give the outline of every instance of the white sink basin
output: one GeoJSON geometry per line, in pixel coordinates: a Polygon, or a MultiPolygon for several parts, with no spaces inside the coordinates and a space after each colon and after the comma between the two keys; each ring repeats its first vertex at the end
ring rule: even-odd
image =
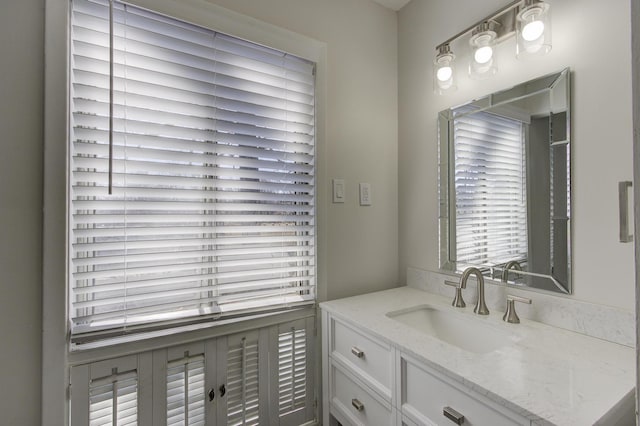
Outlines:
{"type": "Polygon", "coordinates": [[[391,312],[385,314],[390,318],[461,349],[467,351],[481,354],[491,352],[518,340],[517,336],[508,330],[502,330],[497,327],[482,322],[482,318],[473,318],[463,314],[440,309],[427,305],[423,305],[391,312]]]}

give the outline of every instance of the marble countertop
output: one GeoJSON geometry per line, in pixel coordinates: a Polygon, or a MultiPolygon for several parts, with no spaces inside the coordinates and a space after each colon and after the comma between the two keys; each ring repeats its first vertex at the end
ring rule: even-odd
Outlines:
{"type": "Polygon", "coordinates": [[[501,320],[503,312],[492,311],[488,316],[473,315],[473,305],[469,302],[466,308],[452,308],[450,299],[414,288],[402,287],[395,289],[321,303],[321,308],[358,326],[449,377],[539,425],[590,425],[598,423],[623,401],[632,397],[635,386],[635,352],[632,348],[524,319],[518,324],[509,324],[501,320]],[[472,353],[446,343],[388,317],[385,313],[428,304],[438,309],[448,310],[466,320],[482,322],[488,327],[508,330],[513,339],[509,344],[487,353],[472,353]]]}

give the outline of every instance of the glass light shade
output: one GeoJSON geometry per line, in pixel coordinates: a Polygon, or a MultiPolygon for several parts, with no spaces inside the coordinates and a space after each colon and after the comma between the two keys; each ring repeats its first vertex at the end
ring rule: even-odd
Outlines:
{"type": "Polygon", "coordinates": [[[447,48],[440,50],[434,62],[434,91],[439,94],[445,94],[457,90],[455,75],[455,67],[454,62],[455,56],[449,51],[447,46],[447,48]]]}
{"type": "Polygon", "coordinates": [[[517,16],[517,49],[516,54],[518,58],[543,55],[549,52],[552,47],[551,29],[550,8],[548,3],[540,1],[524,6],[517,16]]]}
{"type": "Polygon", "coordinates": [[[496,32],[489,30],[485,30],[476,33],[471,37],[470,42],[472,53],[469,64],[469,77],[479,79],[487,78],[493,75],[497,72],[497,65],[495,51],[496,32]]]}

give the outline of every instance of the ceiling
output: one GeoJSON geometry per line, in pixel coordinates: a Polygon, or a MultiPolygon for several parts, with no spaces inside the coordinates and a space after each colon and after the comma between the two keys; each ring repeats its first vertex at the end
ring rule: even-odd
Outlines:
{"type": "Polygon", "coordinates": [[[383,6],[396,11],[400,10],[403,6],[407,4],[410,0],[372,0],[379,4],[383,6]]]}

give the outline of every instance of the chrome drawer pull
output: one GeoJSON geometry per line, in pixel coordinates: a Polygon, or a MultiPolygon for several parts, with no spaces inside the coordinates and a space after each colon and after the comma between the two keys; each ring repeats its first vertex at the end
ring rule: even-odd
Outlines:
{"type": "Polygon", "coordinates": [[[359,412],[364,410],[364,404],[362,404],[359,400],[354,398],[351,402],[353,407],[359,412]]]}
{"type": "Polygon", "coordinates": [[[443,413],[445,417],[446,417],[450,420],[458,425],[463,425],[465,420],[464,415],[461,414],[452,408],[450,407],[444,407],[443,409],[443,413]]]}
{"type": "Polygon", "coordinates": [[[364,352],[356,347],[352,347],[351,351],[353,355],[354,355],[359,358],[363,358],[364,356],[364,352]]]}

